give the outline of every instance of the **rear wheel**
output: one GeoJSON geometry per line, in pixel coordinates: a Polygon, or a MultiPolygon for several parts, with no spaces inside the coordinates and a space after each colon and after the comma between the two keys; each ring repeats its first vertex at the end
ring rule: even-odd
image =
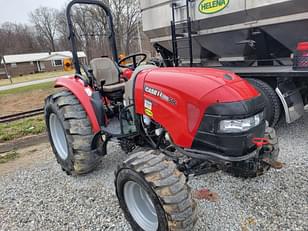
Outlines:
{"type": "Polygon", "coordinates": [[[85,112],[79,101],[77,99],[70,91],[62,91],[48,97],[45,102],[45,120],[48,134],[51,145],[58,162],[67,174],[83,174],[92,171],[100,163],[101,159],[97,150],[91,148],[91,143],[94,136],[91,125],[85,112]]]}
{"type": "Polygon", "coordinates": [[[131,155],[116,172],[115,186],[118,199],[126,218],[131,225],[133,230],[155,231],[158,230],[162,231],[173,230],[181,230],[185,231],[192,230],[196,220],[195,215],[195,211],[196,205],[191,196],[190,189],[186,182],[186,177],[176,169],[176,165],[172,162],[166,160],[164,154],[156,155],[153,150],[146,152],[139,152],[131,155]]]}
{"type": "Polygon", "coordinates": [[[265,106],[265,118],[269,123],[270,126],[273,127],[276,125],[280,118],[281,112],[281,104],[279,98],[273,88],[268,84],[258,79],[256,79],[250,78],[252,79],[247,79],[261,94],[264,98],[265,106]]]}

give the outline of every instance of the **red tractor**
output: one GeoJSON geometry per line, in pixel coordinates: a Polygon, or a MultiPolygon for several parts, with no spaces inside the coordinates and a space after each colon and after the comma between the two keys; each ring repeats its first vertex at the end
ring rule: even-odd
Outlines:
{"type": "Polygon", "coordinates": [[[51,146],[59,164],[67,174],[85,174],[96,168],[107,153],[107,145],[109,141],[116,141],[126,153],[131,153],[115,172],[115,187],[120,206],[129,222],[134,230],[192,230],[196,220],[195,210],[196,206],[187,183],[188,175],[199,175],[215,170],[223,170],[240,177],[254,177],[262,174],[277,163],[279,150],[274,129],[267,127],[264,117],[264,103],[259,92],[246,81],[228,71],[202,68],[160,68],[153,65],[140,65],[146,59],[146,54],[134,54],[123,59],[132,59],[132,66],[122,66],[123,60],[118,62],[118,57],[113,27],[112,15],[108,7],[100,1],[92,0],[74,0],[67,6],[67,17],[76,74],[69,78],[59,78],[54,85],[65,89],[48,97],[45,103],[45,118],[51,146]],[[113,52],[113,60],[106,58],[96,58],[90,62],[90,68],[82,64],[84,74],[80,71],[81,65],[77,57],[76,40],[71,17],[71,7],[76,4],[92,4],[100,6],[106,13],[111,34],[110,39],[113,52]],[[124,74],[129,80],[125,79],[119,67],[126,67],[124,74]]]}

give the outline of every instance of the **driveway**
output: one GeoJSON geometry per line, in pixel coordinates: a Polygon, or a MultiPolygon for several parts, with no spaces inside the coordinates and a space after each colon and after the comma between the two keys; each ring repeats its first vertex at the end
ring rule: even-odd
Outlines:
{"type": "MultiPolygon", "coordinates": [[[[0,86],[0,91],[9,90],[22,87],[38,84],[49,82],[55,81],[55,80],[60,77],[55,77],[51,78],[39,80],[30,81],[26,82],[13,84],[4,86],[0,86]]],[[[66,75],[68,76],[61,76],[67,78],[71,75],[66,75]]]]}

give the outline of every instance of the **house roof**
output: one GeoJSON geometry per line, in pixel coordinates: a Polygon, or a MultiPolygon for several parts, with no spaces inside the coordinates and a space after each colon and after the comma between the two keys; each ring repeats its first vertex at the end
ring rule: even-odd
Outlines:
{"type": "MultiPolygon", "coordinates": [[[[35,61],[43,61],[60,59],[67,58],[72,58],[72,53],[69,51],[62,51],[58,52],[54,52],[48,53],[50,52],[38,53],[21,54],[11,55],[7,55],[3,56],[4,59],[7,64],[14,63],[19,63],[35,61]]],[[[78,52],[78,57],[81,58],[85,58],[86,56],[84,52],[83,51],[79,51],[81,52],[78,52]]],[[[1,64],[3,63],[3,59],[1,59],[1,64]]]]}

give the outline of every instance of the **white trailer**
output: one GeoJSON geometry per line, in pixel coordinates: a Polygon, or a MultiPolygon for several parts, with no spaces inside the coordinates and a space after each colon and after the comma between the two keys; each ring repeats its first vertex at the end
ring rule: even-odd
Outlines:
{"type": "Polygon", "coordinates": [[[308,0],[302,0],[172,0],[140,0],[141,4],[143,20],[143,29],[163,58],[166,66],[201,66],[228,69],[249,80],[265,97],[267,118],[271,125],[276,125],[284,110],[286,122],[291,123],[304,115],[304,106],[308,104],[308,45],[302,42],[308,41],[308,0]]]}

